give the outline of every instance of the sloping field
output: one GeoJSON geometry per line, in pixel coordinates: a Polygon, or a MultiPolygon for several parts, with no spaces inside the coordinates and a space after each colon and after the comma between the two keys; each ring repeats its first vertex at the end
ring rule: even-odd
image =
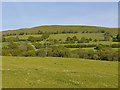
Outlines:
{"type": "Polygon", "coordinates": [[[51,57],[17,57],[3,56],[2,59],[3,67],[2,74],[3,72],[2,77],[3,83],[2,81],[3,88],[116,88],[118,84],[118,63],[116,62],[102,61],[82,59],[65,58],[51,57]]]}
{"type": "Polygon", "coordinates": [[[81,39],[83,37],[90,39],[89,38],[101,40],[105,39],[104,38],[104,34],[102,33],[78,33],[76,34],[51,34],[49,38],[54,39],[58,39],[56,40],[62,39],[63,41],[66,40],[67,37],[70,37],[77,36],[78,39],[81,39]]]}
{"type": "Polygon", "coordinates": [[[2,32],[3,35],[16,33],[17,34],[21,33],[19,32],[29,33],[33,33],[34,34],[38,32],[38,31],[47,32],[54,32],[59,31],[57,32],[66,31],[72,31],[81,32],[85,31],[92,32],[90,31],[95,32],[104,30],[105,32],[109,32],[113,35],[119,34],[118,33],[118,28],[109,28],[103,27],[89,26],[77,26],[63,25],[49,25],[47,26],[40,26],[29,28],[23,28],[15,30],[11,30],[5,31],[2,32]]]}

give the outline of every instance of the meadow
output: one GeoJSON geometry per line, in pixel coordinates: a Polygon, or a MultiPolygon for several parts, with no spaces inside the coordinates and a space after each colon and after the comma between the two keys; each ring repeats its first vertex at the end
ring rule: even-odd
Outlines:
{"type": "MultiPolygon", "coordinates": [[[[83,37],[95,39],[99,40],[103,40],[104,38],[104,33],[78,33],[74,34],[51,34],[49,38],[50,39],[55,39],[59,40],[60,39],[63,41],[65,41],[67,37],[70,37],[77,36],[77,38],[82,38],[83,37]]],[[[21,39],[26,39],[24,40],[28,39],[29,36],[37,37],[41,37],[41,35],[16,35],[21,39]]],[[[5,38],[12,37],[17,37],[15,36],[9,36],[5,38]]]]}
{"type": "MultiPolygon", "coordinates": [[[[50,39],[58,39],[56,40],[62,39],[62,41],[66,41],[65,40],[69,35],[69,37],[78,36],[76,37],[80,38],[84,37],[89,38],[101,40],[104,39],[104,34],[102,33],[77,33],[75,34],[51,34],[49,38],[50,39]]],[[[21,35],[23,36],[19,35],[17,36],[21,39],[28,39],[29,36],[37,37],[41,37],[41,35],[21,35]]],[[[8,36],[11,37],[17,37],[15,36],[8,36]]],[[[6,38],[7,38],[7,37],[6,36],[6,38]]]]}
{"type": "Polygon", "coordinates": [[[2,87],[5,88],[48,88],[117,88],[118,86],[118,62],[105,61],[93,60],[86,59],[70,58],[51,57],[20,57],[6,56],[2,56],[2,87]]]}

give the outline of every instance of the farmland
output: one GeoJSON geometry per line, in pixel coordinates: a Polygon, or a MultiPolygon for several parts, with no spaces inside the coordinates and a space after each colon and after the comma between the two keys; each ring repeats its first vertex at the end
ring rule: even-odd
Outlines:
{"type": "Polygon", "coordinates": [[[105,61],[101,61],[97,60],[97,61],[85,59],[68,58],[48,57],[17,57],[3,56],[2,59],[2,74],[3,72],[2,82],[3,88],[46,88],[117,88],[118,86],[118,69],[117,71],[118,66],[118,62],[105,61]]]}
{"type": "Polygon", "coordinates": [[[61,26],[54,25],[52,26],[41,26],[30,28],[24,28],[16,30],[12,30],[4,31],[2,33],[2,40],[0,43],[2,43],[2,70],[3,74],[2,78],[3,80],[2,82],[3,88],[59,88],[117,88],[118,86],[118,61],[120,61],[118,50],[120,47],[120,45],[117,43],[120,42],[120,36],[118,33],[118,29],[116,28],[95,27],[93,26],[61,26]]]}
{"type": "MultiPolygon", "coordinates": [[[[82,33],[84,34],[80,33],[76,33],[78,34],[51,34],[49,38],[50,39],[58,39],[56,40],[62,39],[64,42],[65,40],[68,36],[72,37],[76,35],[78,38],[82,38],[83,37],[96,39],[100,40],[104,39],[104,34],[100,33],[95,34],[97,33],[93,33],[87,34],[89,33],[82,33]]],[[[29,36],[39,37],[42,35],[25,35],[23,36],[19,35],[18,37],[21,39],[28,39],[29,36]]],[[[16,37],[14,36],[8,36],[11,37],[16,37]]],[[[6,36],[6,38],[7,38],[7,37],[6,36]]]]}

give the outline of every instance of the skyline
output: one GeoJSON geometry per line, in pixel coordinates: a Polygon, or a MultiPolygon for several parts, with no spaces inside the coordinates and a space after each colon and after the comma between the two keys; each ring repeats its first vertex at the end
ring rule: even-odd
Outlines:
{"type": "Polygon", "coordinates": [[[78,2],[57,2],[59,3],[53,2],[31,2],[4,2],[2,5],[2,15],[3,23],[2,21],[3,27],[2,25],[3,30],[14,30],[22,28],[29,28],[37,26],[48,25],[79,25],[94,26],[107,27],[111,28],[118,27],[118,9],[117,2],[78,2]]]}

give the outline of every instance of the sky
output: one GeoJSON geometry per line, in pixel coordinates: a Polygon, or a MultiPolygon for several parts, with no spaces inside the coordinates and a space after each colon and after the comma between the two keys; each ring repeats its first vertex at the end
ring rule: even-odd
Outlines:
{"type": "Polygon", "coordinates": [[[2,30],[13,30],[23,28],[29,28],[37,26],[48,25],[84,25],[95,26],[108,27],[112,28],[113,27],[117,27],[118,25],[118,3],[116,2],[3,2],[2,5],[2,30]]]}

